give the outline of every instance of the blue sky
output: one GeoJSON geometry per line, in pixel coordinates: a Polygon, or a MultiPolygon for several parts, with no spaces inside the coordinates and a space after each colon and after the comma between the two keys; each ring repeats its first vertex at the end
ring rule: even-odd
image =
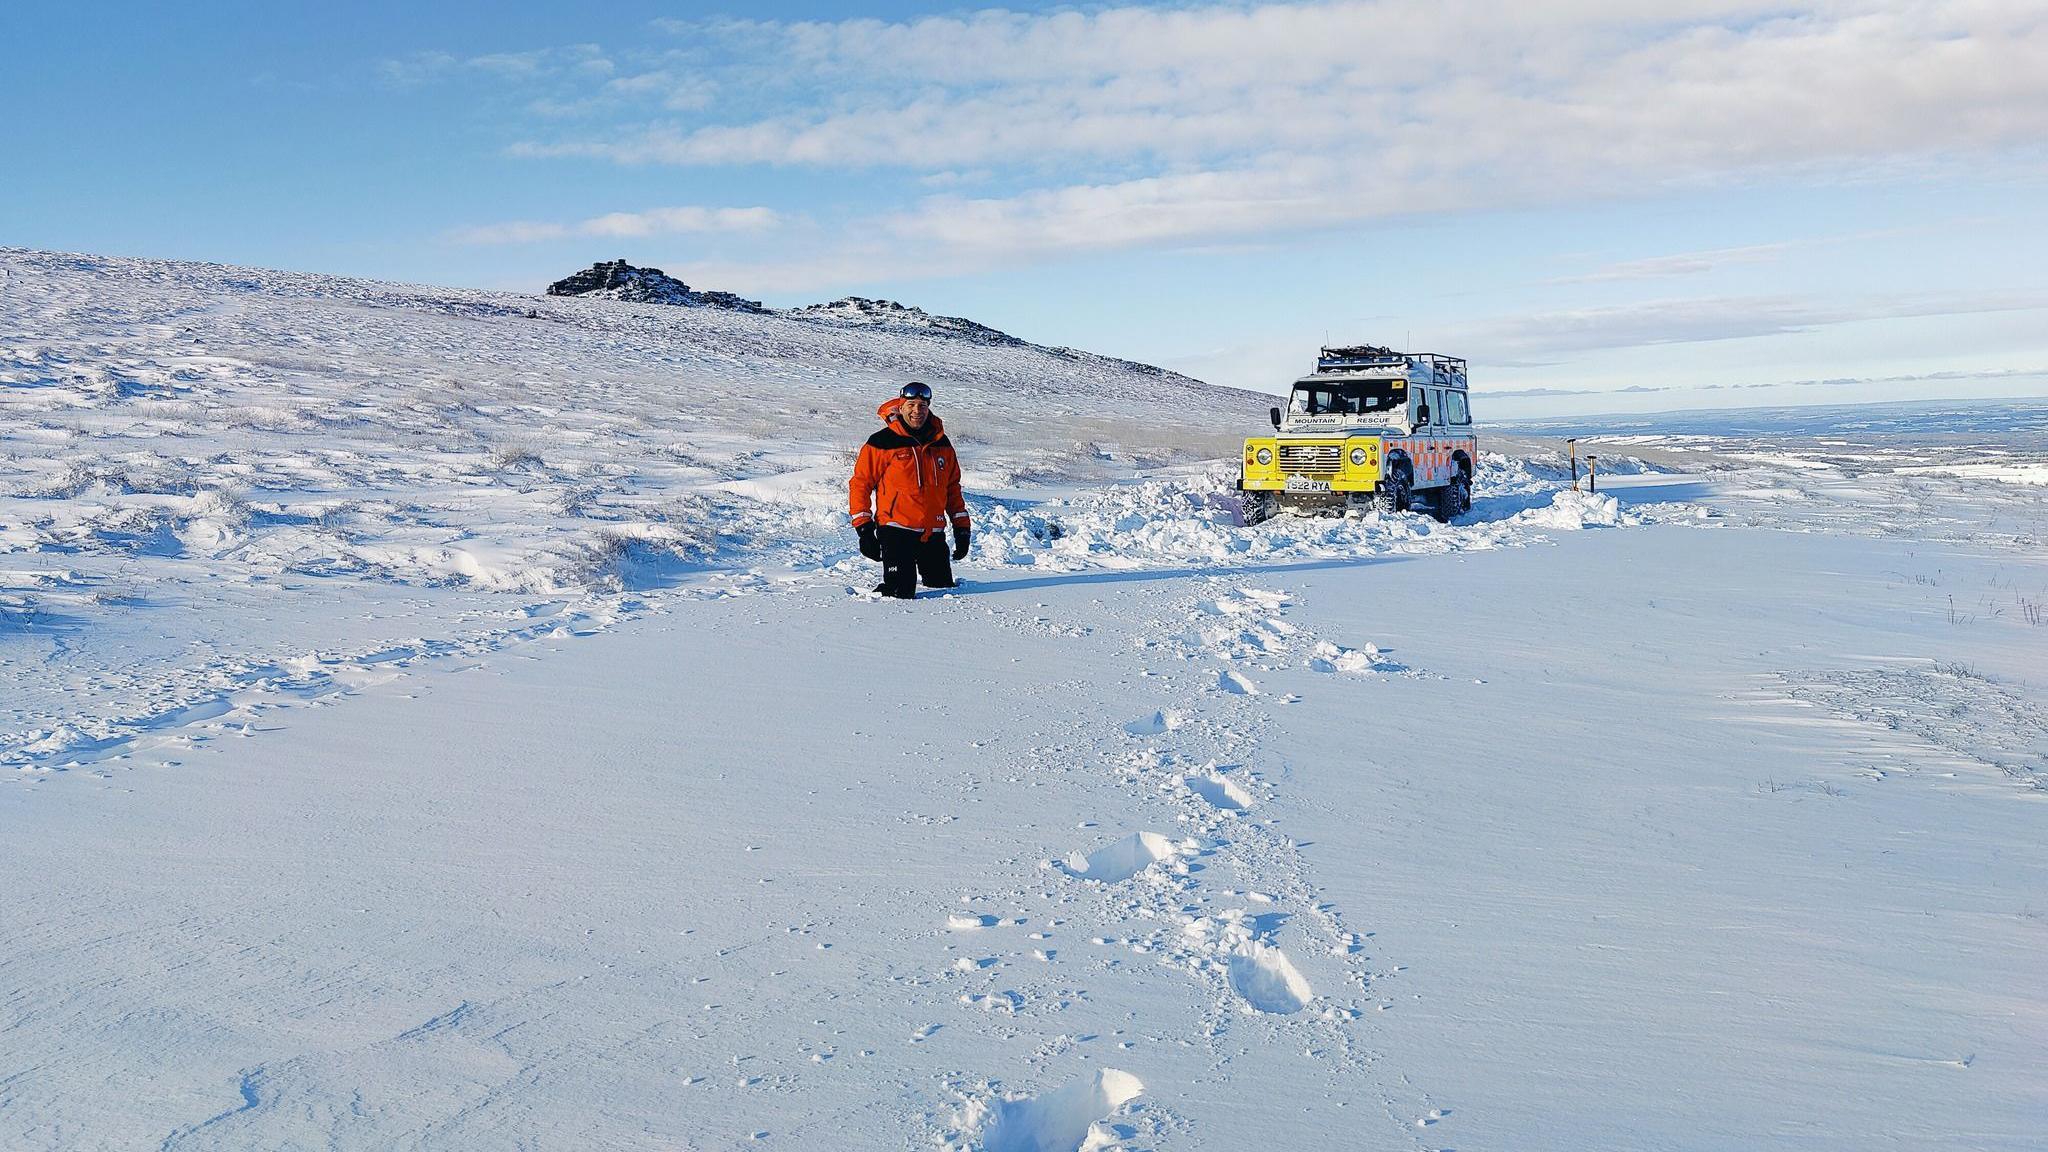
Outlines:
{"type": "Polygon", "coordinates": [[[1467,3],[1301,3],[980,9],[927,5],[707,7],[626,3],[61,5],[25,0],[2,9],[0,244],[256,265],[528,292],[595,260],[620,257],[781,306],[861,293],[970,317],[1028,337],[1160,363],[1224,384],[1281,387],[1324,339],[1401,343],[1468,356],[1496,415],[2048,393],[2048,11],[2035,0],[1678,0],[1655,7],[1601,0],[1525,6],[1467,3]]]}

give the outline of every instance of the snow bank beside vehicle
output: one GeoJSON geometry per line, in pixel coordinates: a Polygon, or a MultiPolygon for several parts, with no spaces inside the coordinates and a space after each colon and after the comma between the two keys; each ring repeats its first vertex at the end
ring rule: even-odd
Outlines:
{"type": "Polygon", "coordinates": [[[1565,491],[1556,494],[1549,504],[1516,514],[1513,521],[1524,526],[1560,530],[1578,530],[1590,527],[1618,527],[1624,522],[1619,503],[1613,496],[1576,491],[1565,491]]]}
{"type": "Polygon", "coordinates": [[[1445,524],[1421,514],[1368,514],[1340,517],[1278,516],[1252,527],[1244,527],[1230,466],[1088,490],[1029,504],[992,500],[975,500],[977,565],[1071,571],[1092,568],[1123,570],[1202,564],[1265,564],[1299,560],[1445,552],[1526,544],[1551,531],[1634,525],[1672,514],[1674,509],[1624,511],[1612,496],[1570,491],[1526,461],[1488,455],[1475,478],[1474,510],[1445,524]]]}

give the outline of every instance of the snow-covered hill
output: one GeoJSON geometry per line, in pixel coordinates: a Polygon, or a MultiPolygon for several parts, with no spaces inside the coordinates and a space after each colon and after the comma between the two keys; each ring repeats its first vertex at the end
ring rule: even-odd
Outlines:
{"type": "MultiPolygon", "coordinates": [[[[1372,538],[1398,548],[1455,546],[1423,524],[1315,524],[1295,535],[1235,533],[1232,494],[1201,462],[1230,455],[1269,399],[1099,358],[889,324],[867,326],[720,309],[444,290],[219,266],[6,251],[0,358],[0,544],[23,562],[0,581],[0,602],[14,619],[69,620],[93,631],[163,599],[164,584],[198,589],[175,640],[137,645],[99,674],[120,684],[82,707],[61,675],[30,673],[0,712],[0,762],[54,764],[161,716],[208,708],[247,681],[319,682],[318,663],[469,647],[531,630],[523,604],[500,626],[487,596],[556,596],[571,616],[609,620],[644,591],[705,579],[748,580],[765,571],[828,571],[849,557],[844,485],[854,449],[876,425],[875,405],[911,377],[930,382],[967,465],[984,565],[1124,565],[1331,554],[1372,538]],[[348,629],[335,631],[335,598],[363,600],[348,629]],[[1074,487],[1146,476],[1135,489],[1074,487]],[[1067,492],[1050,505],[1029,496],[1049,486],[1067,492]],[[194,638],[216,655],[193,662],[194,638]]],[[[1518,510],[1542,486],[1520,466],[1491,463],[1489,488],[1518,510]]],[[[1449,535],[1484,545],[1520,530],[1497,520],[1449,535]]]]}
{"type": "MultiPolygon", "coordinates": [[[[2043,949],[2048,488],[1986,480],[1956,439],[1926,448],[1930,428],[1601,434],[1603,493],[1573,492],[1555,444],[1485,429],[1475,509],[1448,526],[1417,515],[1241,524],[1227,462],[1269,401],[1088,354],[971,338],[882,306],[808,315],[453,291],[222,267],[0,249],[0,1148],[751,1147],[1091,1152],[1217,1148],[2031,1148],[2048,1117],[2043,949]],[[845,529],[845,476],[878,402],[909,377],[930,381],[965,462],[976,536],[961,590],[904,604],[860,596],[876,576],[845,529]]],[[[1997,477],[2031,476],[2048,445],[2001,442],[1997,477]]]]}
{"type": "Polygon", "coordinates": [[[820,527],[839,469],[875,424],[874,405],[911,377],[932,382],[981,489],[1038,477],[1117,476],[1135,467],[1225,455],[1262,399],[1096,358],[1049,353],[1029,345],[971,346],[896,327],[857,330],[730,311],[417,289],[297,274],[14,252],[5,256],[8,332],[0,363],[9,417],[6,494],[48,500],[99,495],[68,516],[30,517],[15,545],[264,553],[286,568],[321,561],[323,571],[367,570],[410,581],[462,578],[487,586],[579,584],[591,552],[626,532],[686,560],[733,547],[732,521],[761,511],[761,488],[801,488],[822,500],[779,509],[767,532],[820,527]],[[208,438],[232,453],[181,451],[208,438]],[[486,502],[499,528],[468,514],[486,502]]]}
{"type": "Polygon", "coordinates": [[[962,317],[938,316],[894,301],[851,296],[829,302],[777,310],[730,292],[695,289],[657,269],[635,267],[620,259],[596,264],[548,286],[548,296],[727,310],[786,317],[810,323],[914,336],[937,337],[983,346],[1023,349],[1112,371],[1147,375],[1197,387],[1201,383],[1154,366],[1065,347],[1035,345],[997,329],[962,317]]]}

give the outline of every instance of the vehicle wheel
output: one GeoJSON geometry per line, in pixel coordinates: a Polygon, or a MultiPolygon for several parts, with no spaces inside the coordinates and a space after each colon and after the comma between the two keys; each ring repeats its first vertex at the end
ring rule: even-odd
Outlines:
{"type": "Polygon", "coordinates": [[[1398,467],[1382,479],[1375,491],[1375,505],[1383,514],[1407,511],[1412,507],[1412,479],[1405,467],[1398,467]]]}
{"type": "Polygon", "coordinates": [[[1446,522],[1469,511],[1471,507],[1470,478],[1462,472],[1439,490],[1433,503],[1433,509],[1438,520],[1446,522]]]}
{"type": "Polygon", "coordinates": [[[1271,518],[1276,511],[1277,503],[1275,496],[1271,492],[1261,491],[1243,491],[1241,495],[1243,521],[1246,526],[1252,526],[1271,518]]]}

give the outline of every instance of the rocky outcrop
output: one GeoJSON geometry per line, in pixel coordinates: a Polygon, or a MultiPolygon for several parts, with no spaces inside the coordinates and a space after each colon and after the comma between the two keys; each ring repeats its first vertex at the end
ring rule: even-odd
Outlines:
{"type": "Polygon", "coordinates": [[[850,296],[824,304],[810,305],[789,310],[786,314],[795,318],[844,326],[875,326],[906,330],[923,330],[989,345],[1022,346],[1026,342],[1001,331],[963,318],[931,315],[921,309],[892,301],[850,296]]]}
{"type": "MultiPolygon", "coordinates": [[[[752,313],[778,313],[760,303],[729,292],[697,290],[655,268],[636,267],[622,260],[598,263],[548,286],[547,296],[583,297],[690,307],[712,307],[752,313]]],[[[1001,331],[964,318],[932,315],[921,309],[886,300],[849,296],[828,303],[803,306],[781,311],[781,315],[800,320],[845,327],[872,326],[899,330],[918,330],[992,346],[1023,346],[1026,342],[1001,331]]]]}
{"type": "Polygon", "coordinates": [[[619,260],[600,263],[548,286],[547,294],[693,307],[710,307],[742,312],[778,315],[793,320],[844,328],[878,327],[900,332],[911,331],[988,346],[1036,348],[1055,356],[1078,362],[1093,363],[1165,378],[1186,379],[1154,366],[1061,347],[1040,347],[991,327],[961,317],[941,316],[890,300],[848,296],[830,302],[777,310],[729,292],[696,290],[656,269],[637,267],[619,260]]]}
{"type": "Polygon", "coordinates": [[[743,312],[764,313],[771,311],[759,302],[725,291],[699,291],[657,269],[635,267],[622,260],[600,263],[549,285],[546,295],[592,297],[632,302],[694,307],[711,307],[743,312]]]}

